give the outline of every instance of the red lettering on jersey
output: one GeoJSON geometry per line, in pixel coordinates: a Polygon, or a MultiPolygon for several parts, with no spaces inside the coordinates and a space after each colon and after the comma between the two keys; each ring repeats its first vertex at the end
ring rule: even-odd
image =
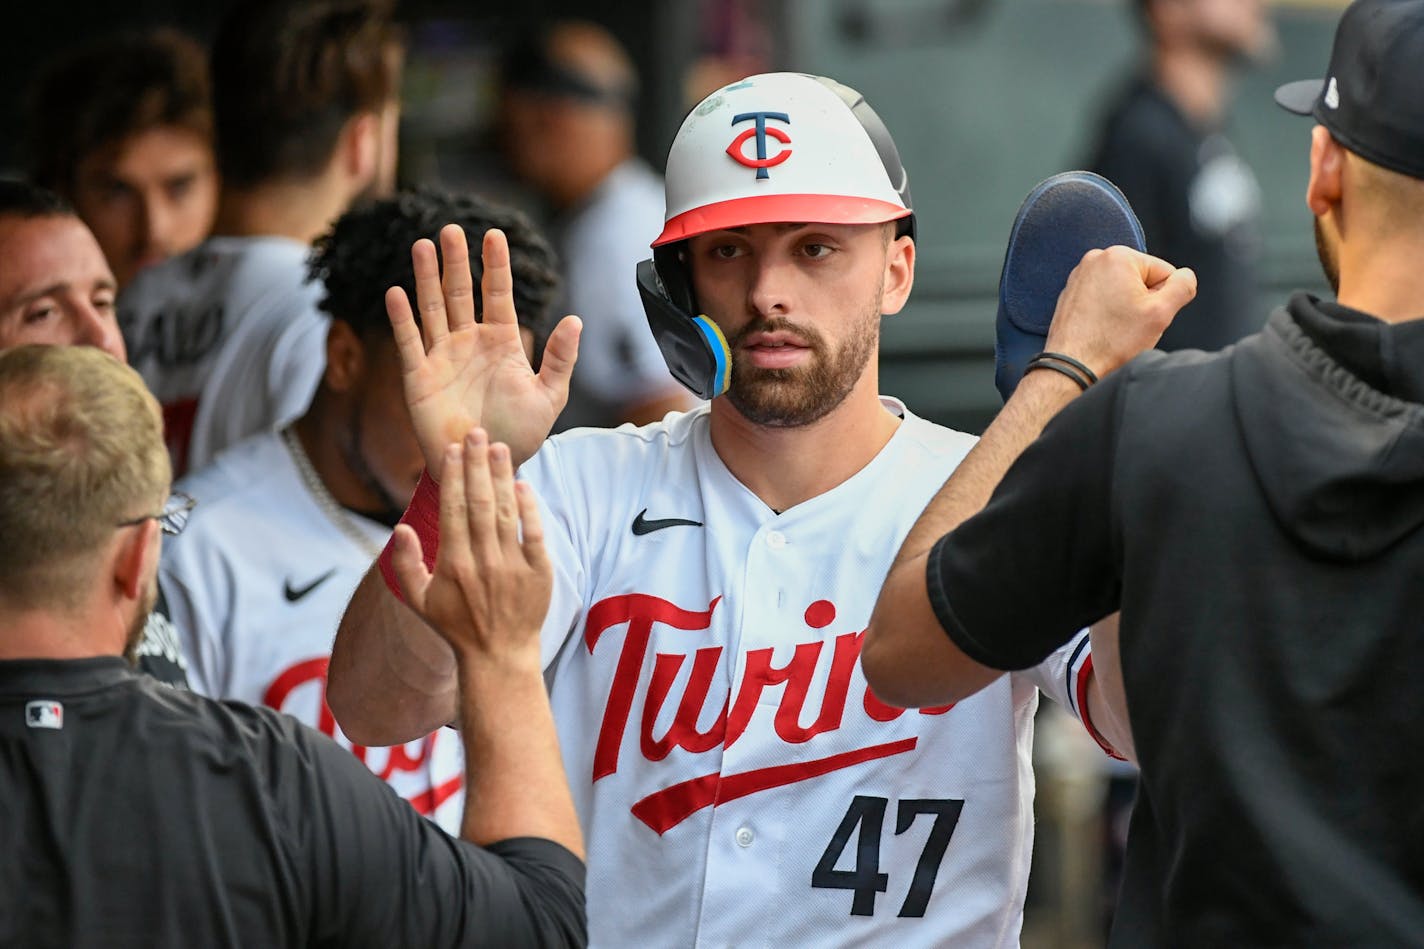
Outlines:
{"type": "MultiPolygon", "coordinates": [[[[803,726],[802,719],[826,640],[798,643],[785,665],[775,666],[773,647],[748,650],[742,680],[723,699],[718,717],[705,729],[700,729],[726,652],[722,645],[704,646],[688,653],[655,653],[640,721],[639,750],[648,761],[662,761],[678,747],[694,755],[731,746],[746,733],[768,687],[783,687],[771,724],[776,735],[789,744],[802,744],[842,726],[864,631],[836,636],[827,679],[815,720],[803,726]],[[654,730],[689,654],[693,663],[666,734],[656,737],[654,730]]],[[[590,609],[585,629],[585,644],[591,655],[607,630],[627,623],[594,753],[592,781],[617,772],[622,744],[637,695],[655,623],[689,632],[708,631],[721,597],[714,598],[706,611],[685,610],[668,601],[645,594],[626,594],[601,600],[590,609]]],[[[683,782],[646,797],[634,806],[633,814],[660,834],[702,808],[914,749],[917,739],[910,738],[814,759],[726,776],[716,772],[683,782]]],[[[881,701],[867,687],[861,703],[868,718],[881,723],[897,720],[906,710],[881,701]]],[[[835,605],[827,600],[816,600],[803,615],[809,628],[821,629],[836,619],[835,605]]],[[[943,715],[954,706],[921,708],[920,715],[943,715]]]]}
{"type": "Polygon", "coordinates": [[[684,610],[665,600],[653,596],[635,593],[607,598],[590,607],[585,629],[585,643],[591,654],[603,633],[613,626],[624,623],[628,625],[595,750],[593,781],[616,772],[621,744],[637,689],[654,622],[689,631],[707,630],[720,597],[714,598],[705,612],[684,610]]]}
{"type": "MultiPolygon", "coordinates": [[[[326,699],[326,684],[329,656],[319,656],[299,662],[280,673],[271,683],[262,698],[262,704],[284,712],[284,703],[298,687],[314,682],[319,683],[321,698],[316,729],[334,739],[346,742],[345,736],[341,734],[326,699]]],[[[436,735],[432,734],[421,739],[413,757],[403,744],[384,749],[388,754],[381,770],[371,769],[382,781],[387,781],[397,772],[417,772],[424,768],[432,753],[436,735]]],[[[459,790],[463,782],[463,776],[456,776],[438,786],[416,794],[408,799],[418,813],[427,816],[459,790]]],[[[350,750],[356,758],[371,767],[366,746],[350,744],[350,750]]]]}
{"type": "Polygon", "coordinates": [[[759,792],[793,784],[867,762],[911,751],[916,747],[918,738],[910,738],[868,747],[813,760],[762,768],[734,775],[711,774],[680,783],[648,796],[635,803],[631,810],[636,817],[660,835],[696,812],[709,806],[715,806],[759,792]]]}
{"type": "Polygon", "coordinates": [[[657,654],[642,721],[641,751],[650,762],[662,760],[677,746],[693,753],[701,753],[721,745],[727,728],[727,705],[724,701],[718,720],[705,732],[697,731],[697,721],[706,702],[712,681],[718,671],[723,651],[722,647],[710,647],[697,650],[688,684],[667,734],[661,739],[654,739],[652,730],[671,686],[686,657],[674,654],[657,654]]]}
{"type": "Polygon", "coordinates": [[[824,643],[819,641],[798,645],[787,666],[778,668],[771,665],[773,648],[748,651],[745,673],[738,689],[728,728],[727,746],[733,744],[746,730],[759,702],[763,688],[786,683],[774,720],[774,729],[782,739],[793,744],[803,743],[823,732],[838,729],[842,721],[855,662],[858,658],[861,634],[849,633],[836,638],[832,667],[817,719],[808,728],[800,725],[801,715],[824,643]]]}

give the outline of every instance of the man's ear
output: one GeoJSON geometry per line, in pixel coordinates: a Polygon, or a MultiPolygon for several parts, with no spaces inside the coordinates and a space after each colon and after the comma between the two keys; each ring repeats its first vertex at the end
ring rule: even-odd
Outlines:
{"type": "Polygon", "coordinates": [[[323,379],[324,385],[333,392],[340,393],[351,392],[364,376],[366,369],[366,354],[364,345],[352,327],[343,320],[333,319],[330,323],[326,347],[326,367],[323,379]]]}
{"type": "Polygon", "coordinates": [[[157,519],[150,518],[119,534],[116,540],[116,548],[112,554],[111,567],[116,590],[126,599],[142,600],[147,590],[147,582],[156,566],[161,549],[161,529],[157,519]]]}
{"type": "Polygon", "coordinates": [[[913,286],[916,248],[913,238],[906,235],[893,240],[887,249],[886,266],[882,299],[882,314],[891,315],[898,313],[907,301],[913,286]]]}
{"type": "Polygon", "coordinates": [[[1324,126],[1316,125],[1312,131],[1310,155],[1310,175],[1306,195],[1306,202],[1312,213],[1318,218],[1325,217],[1338,207],[1342,196],[1345,164],[1345,150],[1330,134],[1324,126]]]}
{"type": "Polygon", "coordinates": [[[367,111],[352,116],[343,127],[339,141],[339,158],[347,178],[353,182],[352,192],[358,194],[366,189],[375,179],[379,165],[382,142],[382,126],[379,114],[367,111]]]}

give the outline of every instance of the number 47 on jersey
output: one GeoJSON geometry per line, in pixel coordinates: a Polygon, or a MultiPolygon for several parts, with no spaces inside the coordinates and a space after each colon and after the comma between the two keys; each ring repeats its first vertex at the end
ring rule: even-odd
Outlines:
{"type": "MultiPolygon", "coordinates": [[[[888,889],[890,875],[879,871],[884,820],[889,803],[888,798],[856,795],[812,873],[811,885],[816,888],[848,889],[854,892],[850,915],[869,916],[874,915],[876,895],[888,889]],[[859,826],[854,868],[849,870],[835,870],[857,825],[859,826]]],[[[963,799],[903,799],[898,802],[895,835],[904,834],[921,815],[933,815],[934,820],[924,848],[916,865],[908,894],[897,916],[902,917],[924,917],[941,863],[964,805],[963,799]]]]}

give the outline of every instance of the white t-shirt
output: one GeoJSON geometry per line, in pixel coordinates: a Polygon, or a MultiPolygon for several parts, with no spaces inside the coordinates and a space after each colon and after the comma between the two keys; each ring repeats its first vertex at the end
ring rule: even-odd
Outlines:
{"type": "Polygon", "coordinates": [[[563,312],[578,314],[584,323],[568,404],[555,429],[560,431],[579,426],[613,426],[622,421],[621,410],[628,405],[680,387],[669,371],[649,328],[634,277],[637,263],[651,256],[650,244],[663,227],[664,193],[662,179],[639,159],[630,159],[612,171],[586,203],[571,216],[557,233],[565,280],[563,312]]]}
{"type": "Polygon", "coordinates": [[[224,448],[249,435],[285,425],[305,412],[324,370],[328,318],[316,308],[322,285],[307,280],[307,245],[281,237],[213,237],[186,253],[140,272],[118,299],[119,318],[130,360],[164,408],[166,435],[177,475],[206,465],[224,448]]]}
{"type": "Polygon", "coordinates": [[[557,580],[544,635],[544,654],[562,751],[587,840],[590,936],[600,946],[1017,946],[1033,836],[1031,734],[1040,687],[1076,713],[1073,692],[1088,652],[1077,637],[1036,670],[1007,676],[951,709],[905,711],[886,706],[869,693],[859,662],[860,641],[886,573],[914,520],[976,440],[917,418],[891,399],[882,401],[905,420],[874,461],[837,488],[777,515],[731,474],[711,447],[707,407],[641,428],[572,431],[550,439],[519,473],[538,490],[557,580]]]}
{"type": "Polygon", "coordinates": [[[391,532],[385,526],[339,509],[339,514],[364,541],[359,543],[340,528],[302,479],[291,452],[277,433],[267,433],[245,440],[222,454],[214,464],[182,480],[177,487],[199,500],[183,533],[165,544],[159,572],[173,621],[182,634],[191,688],[203,695],[274,707],[327,734],[348,747],[413,806],[452,834],[458,834],[463,811],[463,751],[459,735],[445,728],[419,740],[390,748],[354,748],[338,728],[324,699],[328,658],[338,624],[352,593],[391,532]]]}

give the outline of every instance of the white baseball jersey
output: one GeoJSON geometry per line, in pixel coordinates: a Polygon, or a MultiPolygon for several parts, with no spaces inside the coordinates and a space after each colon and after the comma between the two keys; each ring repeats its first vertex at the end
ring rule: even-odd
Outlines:
{"type": "Polygon", "coordinates": [[[214,237],[186,253],[140,272],[118,299],[118,312],[131,366],[140,373],[164,409],[166,436],[177,474],[205,466],[224,448],[250,435],[287,424],[305,411],[324,370],[328,319],[316,308],[323,287],[307,280],[308,245],[280,237],[214,237]]]}
{"type": "Polygon", "coordinates": [[[543,650],[564,758],[587,839],[591,937],[600,946],[1015,946],[1018,942],[1032,840],[1032,728],[1039,687],[1076,711],[1070,687],[1087,656],[1085,632],[1035,671],[1004,677],[957,707],[906,711],[886,705],[869,692],[858,660],[862,636],[888,568],[918,514],[975,442],[973,438],[929,423],[884,400],[904,421],[878,456],[843,485],[777,515],[732,476],[711,446],[707,406],[648,427],[566,433],[549,440],[519,473],[539,491],[556,579],[543,650]]]}
{"type": "Polygon", "coordinates": [[[304,483],[288,447],[275,432],[247,439],[222,454],[213,465],[180,481],[179,488],[199,500],[183,534],[166,542],[159,571],[172,618],[182,635],[191,687],[203,695],[271,706],[319,729],[350,749],[417,809],[449,832],[458,833],[463,810],[463,751],[459,735],[444,728],[420,740],[389,748],[353,747],[340,731],[324,698],[331,643],[350,596],[391,531],[385,526],[351,514],[348,519],[370,543],[364,546],[342,531],[304,483]]]}

